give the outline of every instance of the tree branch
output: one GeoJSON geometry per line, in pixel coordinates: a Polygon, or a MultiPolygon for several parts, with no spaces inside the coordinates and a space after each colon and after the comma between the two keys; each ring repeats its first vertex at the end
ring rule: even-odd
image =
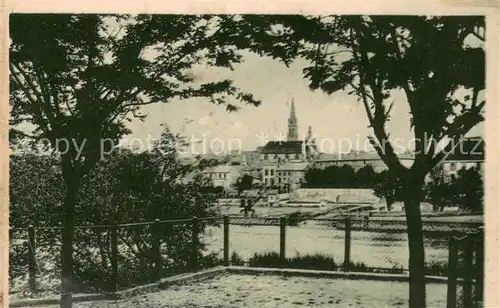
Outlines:
{"type": "Polygon", "coordinates": [[[38,118],[36,125],[37,124],[43,128],[47,133],[47,135],[51,135],[51,131],[50,122],[44,117],[39,105],[36,99],[32,97],[32,95],[17,75],[17,73],[13,71],[15,70],[13,69],[17,70],[16,66],[11,63],[10,62],[11,68],[11,76],[13,76],[14,80],[20,87],[23,91],[28,99],[31,103],[31,108],[34,114],[35,115],[33,116],[38,118]]]}
{"type": "MultiPolygon", "coordinates": [[[[377,86],[369,73],[363,76],[360,69],[360,86],[362,99],[371,125],[378,143],[375,142],[369,137],[370,142],[386,165],[393,170],[400,170],[404,169],[393,149],[384,127],[387,119],[382,100],[383,100],[381,89],[377,86]],[[375,106],[375,110],[372,116],[366,96],[366,90],[364,86],[364,82],[365,78],[369,82],[369,86],[373,93],[373,101],[375,106]]],[[[355,60],[358,64],[358,67],[361,67],[365,70],[370,70],[370,64],[367,60],[366,54],[362,49],[362,42],[359,41],[363,39],[358,36],[358,45],[357,49],[351,28],[351,41],[355,60]],[[360,52],[360,57],[358,56],[357,52],[360,52]]]]}

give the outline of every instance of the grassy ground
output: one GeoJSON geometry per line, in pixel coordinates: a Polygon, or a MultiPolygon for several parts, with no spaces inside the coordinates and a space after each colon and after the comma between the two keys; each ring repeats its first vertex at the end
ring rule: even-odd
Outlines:
{"type": "MultiPolygon", "coordinates": [[[[408,307],[408,283],[402,282],[387,282],[364,280],[331,279],[304,277],[294,277],[235,275],[227,275],[200,283],[196,283],[174,287],[168,290],[134,297],[125,300],[81,303],[74,304],[74,308],[109,308],[142,307],[146,308],[215,307],[223,308],[236,307],[364,307],[408,307]]],[[[444,307],[446,303],[446,284],[428,284],[427,289],[428,307],[444,307]]]]}

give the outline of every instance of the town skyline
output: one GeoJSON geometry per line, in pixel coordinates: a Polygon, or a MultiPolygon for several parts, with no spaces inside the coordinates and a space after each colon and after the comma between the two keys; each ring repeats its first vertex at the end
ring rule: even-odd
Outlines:
{"type": "MultiPolygon", "coordinates": [[[[123,138],[131,140],[159,139],[164,124],[174,133],[178,133],[189,138],[205,139],[209,141],[218,138],[226,142],[235,139],[240,140],[242,146],[240,150],[249,151],[264,145],[258,136],[265,135],[271,140],[279,140],[279,135],[287,136],[287,122],[290,112],[290,102],[294,98],[298,125],[299,137],[306,135],[310,125],[315,139],[348,140],[357,141],[361,146],[372,133],[367,124],[366,114],[362,103],[357,101],[355,97],[342,90],[332,95],[310,90],[307,83],[302,77],[302,68],[308,63],[298,59],[289,68],[271,59],[245,52],[244,61],[236,65],[233,72],[198,67],[191,72],[202,82],[227,78],[234,79],[236,85],[253,94],[262,102],[260,106],[238,105],[241,109],[230,113],[222,106],[215,105],[206,99],[173,100],[167,103],[159,103],[146,106],[140,111],[147,116],[143,123],[135,118],[128,125],[132,133],[123,138]]],[[[409,141],[413,138],[413,133],[410,129],[410,119],[406,104],[394,104],[391,119],[387,124],[387,130],[393,139],[409,141]]],[[[466,136],[484,136],[484,123],[479,123],[466,136]]],[[[393,100],[405,100],[403,93],[395,93],[393,100]]]]}

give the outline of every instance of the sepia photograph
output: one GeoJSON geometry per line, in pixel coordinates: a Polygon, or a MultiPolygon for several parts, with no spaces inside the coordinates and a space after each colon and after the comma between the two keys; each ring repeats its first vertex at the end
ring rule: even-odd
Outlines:
{"type": "Polygon", "coordinates": [[[8,128],[8,296],[8,307],[86,308],[311,307],[346,307],[477,308],[485,306],[486,271],[485,240],[486,185],[486,144],[497,142],[496,133],[486,136],[486,15],[458,15],[296,14],[156,14],[10,13],[8,23],[8,80],[9,87],[8,128]]]}

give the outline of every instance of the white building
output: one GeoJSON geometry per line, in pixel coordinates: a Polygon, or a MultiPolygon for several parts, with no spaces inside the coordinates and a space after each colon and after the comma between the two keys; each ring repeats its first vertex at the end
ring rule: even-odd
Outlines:
{"type": "Polygon", "coordinates": [[[277,177],[278,185],[287,189],[287,191],[293,191],[301,187],[301,186],[304,181],[305,174],[308,167],[308,163],[298,161],[294,162],[288,162],[282,165],[278,166],[277,171],[277,177]]]}
{"type": "Polygon", "coordinates": [[[278,185],[277,176],[277,171],[278,165],[277,161],[264,161],[262,164],[262,182],[265,187],[274,187],[278,185]]]}
{"type": "Polygon", "coordinates": [[[473,137],[469,138],[465,138],[454,148],[453,152],[447,155],[445,159],[441,164],[445,176],[452,178],[458,176],[458,172],[462,169],[467,169],[476,168],[482,174],[484,174],[484,140],[480,137],[473,137]]]}
{"type": "Polygon", "coordinates": [[[212,181],[213,186],[217,187],[219,186],[225,189],[230,189],[236,182],[239,176],[240,176],[241,168],[240,166],[222,165],[210,167],[203,171],[204,175],[212,181]]]}

